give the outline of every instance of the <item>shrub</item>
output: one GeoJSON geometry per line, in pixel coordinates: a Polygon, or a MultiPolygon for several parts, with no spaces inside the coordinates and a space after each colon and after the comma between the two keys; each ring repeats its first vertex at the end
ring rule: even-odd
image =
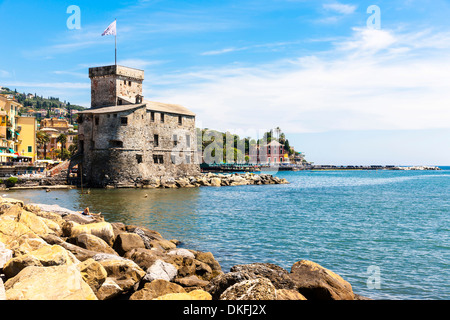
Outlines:
{"type": "Polygon", "coordinates": [[[5,183],[7,188],[11,187],[15,187],[13,186],[18,182],[18,178],[16,177],[9,177],[6,181],[5,183]]]}

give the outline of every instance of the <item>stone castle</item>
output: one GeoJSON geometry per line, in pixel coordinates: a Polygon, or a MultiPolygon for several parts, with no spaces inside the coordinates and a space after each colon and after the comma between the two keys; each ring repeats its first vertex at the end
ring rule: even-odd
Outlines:
{"type": "Polygon", "coordinates": [[[145,71],[117,65],[89,68],[89,76],[91,80],[91,108],[79,113],[78,120],[79,139],[78,143],[79,157],[79,171],[82,175],[83,182],[97,187],[144,184],[155,179],[167,179],[198,175],[200,171],[197,159],[197,148],[195,118],[195,114],[186,108],[179,105],[156,102],[144,100],[142,93],[142,86],[145,71]]]}

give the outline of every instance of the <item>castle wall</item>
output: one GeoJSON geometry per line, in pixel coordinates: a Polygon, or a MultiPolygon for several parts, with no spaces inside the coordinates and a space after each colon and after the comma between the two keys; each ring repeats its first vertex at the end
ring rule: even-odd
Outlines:
{"type": "Polygon", "coordinates": [[[79,143],[84,155],[83,162],[84,179],[92,185],[98,186],[124,184],[132,184],[156,178],[175,178],[200,174],[199,167],[196,161],[196,141],[195,118],[191,116],[182,116],[182,124],[179,123],[179,115],[164,113],[164,122],[161,122],[161,112],[152,112],[144,105],[131,110],[114,113],[88,113],[81,115],[82,120],[79,126],[79,143]]]}

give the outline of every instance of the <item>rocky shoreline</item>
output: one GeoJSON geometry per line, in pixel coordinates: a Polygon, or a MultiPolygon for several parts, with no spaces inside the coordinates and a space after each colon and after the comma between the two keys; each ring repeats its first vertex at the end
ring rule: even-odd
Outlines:
{"type": "Polygon", "coordinates": [[[164,239],[160,233],[141,226],[127,225],[122,223],[106,222],[101,215],[86,216],[63,208],[25,203],[19,200],[0,197],[0,300],[154,300],[356,300],[367,299],[354,293],[350,284],[337,274],[311,261],[304,260],[296,262],[289,271],[271,263],[256,263],[233,266],[229,272],[224,272],[212,253],[179,248],[180,241],[164,239]]]}
{"type": "MultiPolygon", "coordinates": [[[[145,188],[149,189],[156,188],[191,188],[207,186],[217,187],[226,186],[255,185],[282,184],[286,184],[290,183],[286,179],[277,177],[269,174],[239,173],[228,174],[214,173],[205,173],[198,176],[192,176],[177,178],[156,178],[149,180],[136,181],[133,184],[120,182],[105,185],[104,188],[112,189],[113,188],[145,188]]],[[[54,177],[38,178],[32,177],[20,178],[14,187],[6,188],[2,190],[38,189],[66,189],[75,188],[74,185],[67,184],[67,180],[63,177],[59,176],[54,177]]]]}

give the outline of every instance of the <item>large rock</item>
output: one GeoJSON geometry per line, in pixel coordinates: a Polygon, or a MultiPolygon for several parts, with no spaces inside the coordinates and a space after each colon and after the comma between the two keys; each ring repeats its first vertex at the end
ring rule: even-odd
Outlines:
{"type": "Polygon", "coordinates": [[[270,280],[276,289],[296,289],[296,285],[289,275],[288,271],[274,264],[268,263],[252,263],[254,264],[239,265],[233,266],[230,270],[230,272],[238,272],[243,274],[247,274],[249,279],[266,278],[270,280]]]}
{"type": "Polygon", "coordinates": [[[282,289],[278,289],[277,291],[276,289],[277,300],[307,300],[304,296],[297,291],[296,290],[282,289]]]}
{"type": "Polygon", "coordinates": [[[146,270],[150,267],[159,259],[163,260],[168,257],[162,252],[157,250],[152,250],[140,248],[136,248],[138,249],[133,249],[127,252],[124,256],[124,257],[133,261],[137,264],[144,270],[146,270]]]}
{"type": "Polygon", "coordinates": [[[116,297],[122,293],[122,288],[115,282],[113,278],[107,277],[99,289],[97,290],[96,295],[99,300],[107,300],[112,299],[116,297]]]}
{"type": "Polygon", "coordinates": [[[211,269],[212,270],[212,274],[211,279],[221,274],[223,274],[221,267],[218,261],[216,260],[211,252],[206,252],[196,251],[195,254],[195,259],[202,262],[207,264],[211,269]]]}
{"type": "Polygon", "coordinates": [[[142,270],[137,264],[130,260],[126,259],[119,260],[118,258],[113,260],[109,259],[99,261],[106,271],[108,276],[113,279],[116,284],[120,287],[122,291],[128,291],[146,275],[145,271],[142,270]]]}
{"type": "Polygon", "coordinates": [[[148,268],[146,274],[144,278],[144,280],[148,282],[152,282],[154,280],[160,279],[168,281],[172,281],[175,277],[177,274],[177,268],[173,265],[162,260],[158,259],[159,260],[156,260],[154,264],[148,268]]]}
{"type": "Polygon", "coordinates": [[[65,226],[63,229],[64,234],[69,237],[75,237],[81,234],[85,233],[94,235],[102,239],[111,246],[113,245],[114,237],[114,232],[113,228],[111,224],[107,222],[103,222],[93,223],[81,225],[74,222],[66,222],[65,226]]]}
{"type": "Polygon", "coordinates": [[[90,251],[94,251],[100,253],[104,253],[113,254],[117,255],[117,252],[113,249],[102,239],[96,236],[91,234],[83,233],[84,234],[80,234],[70,240],[74,243],[74,244],[80,247],[90,251]]]}
{"type": "Polygon", "coordinates": [[[130,300],[151,300],[164,295],[171,293],[186,293],[185,289],[179,285],[162,279],[158,279],[151,282],[145,284],[145,285],[142,289],[135,292],[130,298],[130,300]]]}
{"type": "Polygon", "coordinates": [[[80,271],[84,281],[90,286],[95,294],[105,281],[107,277],[107,273],[103,266],[98,262],[92,259],[88,259],[78,265],[78,270],[80,271]]]}
{"type": "Polygon", "coordinates": [[[146,248],[145,244],[142,238],[138,234],[134,233],[130,233],[126,232],[127,233],[122,233],[118,235],[114,243],[113,248],[118,254],[123,256],[127,251],[138,248],[146,248]]]}
{"type": "Polygon", "coordinates": [[[38,238],[38,236],[24,224],[20,222],[16,221],[14,217],[9,216],[5,216],[1,215],[0,218],[0,242],[2,242],[7,246],[11,243],[15,241],[19,238],[25,235],[31,238],[38,238]]]}
{"type": "Polygon", "coordinates": [[[64,266],[42,267],[31,266],[24,269],[14,277],[5,282],[6,296],[8,300],[98,300],[90,287],[83,279],[82,275],[75,265],[62,265],[64,266]]]}
{"type": "Polygon", "coordinates": [[[212,279],[209,283],[204,289],[209,292],[212,296],[213,300],[218,300],[223,292],[228,288],[237,283],[250,279],[250,276],[248,274],[237,272],[231,272],[222,274],[212,279]]]}
{"type": "Polygon", "coordinates": [[[213,273],[211,267],[207,264],[196,259],[189,258],[185,258],[180,256],[172,256],[173,263],[177,265],[178,269],[178,277],[186,277],[194,275],[198,277],[203,280],[210,281],[213,277],[213,273]]]}
{"type": "Polygon", "coordinates": [[[73,265],[79,263],[78,259],[76,259],[74,255],[62,247],[58,245],[48,245],[40,248],[25,255],[15,257],[7,262],[7,263],[4,267],[4,271],[5,275],[9,278],[13,277],[18,274],[21,270],[26,268],[30,266],[36,266],[49,267],[47,266],[73,265]]]}
{"type": "Polygon", "coordinates": [[[247,280],[237,283],[230,287],[221,294],[220,300],[277,300],[276,289],[271,282],[271,281],[265,278],[256,278],[258,279],[247,280]]]}
{"type": "Polygon", "coordinates": [[[312,261],[303,260],[295,263],[292,267],[290,276],[297,286],[299,292],[309,300],[354,300],[354,294],[351,285],[340,276],[312,261]]]}
{"type": "Polygon", "coordinates": [[[195,255],[190,251],[186,249],[178,248],[174,249],[172,249],[167,252],[167,255],[179,256],[189,258],[195,259],[195,255]]]}

